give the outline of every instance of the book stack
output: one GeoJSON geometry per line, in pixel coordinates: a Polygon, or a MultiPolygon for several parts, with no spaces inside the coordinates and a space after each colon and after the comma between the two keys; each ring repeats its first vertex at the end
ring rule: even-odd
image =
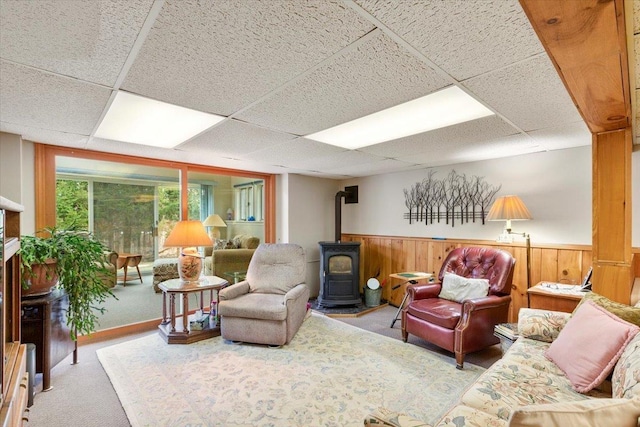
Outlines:
{"type": "Polygon", "coordinates": [[[505,338],[513,341],[518,338],[518,334],[517,323],[502,323],[496,325],[494,329],[494,334],[501,336],[505,338]]]}

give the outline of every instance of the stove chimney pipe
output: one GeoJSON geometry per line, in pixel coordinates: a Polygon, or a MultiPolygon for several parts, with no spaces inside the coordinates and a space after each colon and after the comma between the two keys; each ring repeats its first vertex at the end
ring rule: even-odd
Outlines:
{"type": "Polygon", "coordinates": [[[345,191],[340,191],[336,194],[335,199],[335,242],[340,242],[341,238],[341,198],[345,197],[345,204],[358,203],[358,186],[349,186],[345,187],[345,191]]]}

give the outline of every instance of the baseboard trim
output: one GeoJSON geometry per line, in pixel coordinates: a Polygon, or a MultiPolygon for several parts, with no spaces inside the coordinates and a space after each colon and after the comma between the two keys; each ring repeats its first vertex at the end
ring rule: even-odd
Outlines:
{"type": "Polygon", "coordinates": [[[78,345],[90,344],[102,341],[118,338],[129,335],[156,330],[161,322],[161,317],[156,319],[153,319],[117,327],[109,328],[97,331],[89,335],[80,335],[78,338],[78,345]]]}

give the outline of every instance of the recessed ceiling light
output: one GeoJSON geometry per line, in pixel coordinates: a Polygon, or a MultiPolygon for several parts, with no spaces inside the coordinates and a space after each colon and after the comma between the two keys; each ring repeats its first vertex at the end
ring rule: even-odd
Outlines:
{"type": "Polygon", "coordinates": [[[224,119],[224,117],[182,107],[120,91],[119,90],[96,132],[95,137],[165,148],[172,148],[205,130],[224,119]]]}
{"type": "Polygon", "coordinates": [[[465,122],[495,114],[455,85],[447,88],[425,96],[313,134],[307,135],[306,138],[349,149],[355,149],[465,122]]]}

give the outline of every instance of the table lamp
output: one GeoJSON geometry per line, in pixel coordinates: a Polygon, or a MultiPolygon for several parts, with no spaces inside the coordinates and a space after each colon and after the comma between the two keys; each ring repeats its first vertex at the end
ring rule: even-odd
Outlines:
{"type": "Polygon", "coordinates": [[[165,247],[177,247],[181,248],[180,254],[178,258],[179,276],[183,282],[190,282],[199,280],[202,270],[202,256],[195,247],[202,246],[212,246],[212,240],[207,234],[202,223],[196,220],[184,220],[178,222],[167,238],[164,244],[165,247]]]}
{"type": "Polygon", "coordinates": [[[220,237],[220,232],[219,228],[223,227],[226,228],[227,226],[223,219],[217,214],[212,214],[207,217],[203,223],[204,227],[211,227],[210,236],[214,244],[215,244],[220,237]]]}
{"type": "Polygon", "coordinates": [[[511,226],[511,221],[516,220],[529,220],[533,218],[526,206],[518,196],[512,195],[508,195],[499,198],[494,202],[487,215],[486,219],[489,221],[498,221],[502,220],[506,221],[505,228],[502,234],[498,240],[502,242],[512,243],[511,235],[518,235],[525,237],[526,243],[527,273],[527,288],[531,287],[530,278],[530,272],[531,268],[530,261],[530,237],[528,233],[523,233],[513,232],[511,226]]]}

